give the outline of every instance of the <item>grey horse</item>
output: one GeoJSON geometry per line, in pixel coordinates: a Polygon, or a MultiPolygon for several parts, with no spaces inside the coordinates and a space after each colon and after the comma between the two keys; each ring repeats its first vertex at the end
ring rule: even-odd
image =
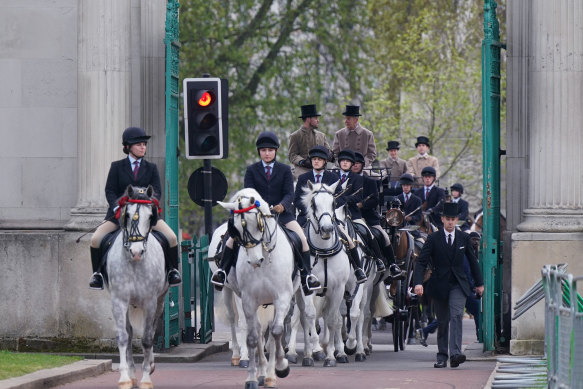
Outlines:
{"type": "Polygon", "coordinates": [[[154,370],[153,342],[157,319],[162,313],[165,296],[168,289],[163,250],[158,240],[150,236],[151,220],[156,203],[151,185],[147,188],[135,187],[129,185],[126,191],[127,196],[123,197],[120,223],[122,230],[115,240],[108,254],[107,269],[113,314],[117,329],[117,340],[120,357],[118,389],[133,388],[137,383],[131,345],[133,331],[129,318],[129,305],[143,308],[143,329],[142,346],[144,356],[140,389],[153,388],[150,376],[154,370]]]}

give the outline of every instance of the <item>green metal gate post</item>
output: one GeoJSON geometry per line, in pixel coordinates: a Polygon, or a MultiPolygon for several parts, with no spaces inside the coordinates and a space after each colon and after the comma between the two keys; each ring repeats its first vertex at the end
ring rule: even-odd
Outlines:
{"type": "Polygon", "coordinates": [[[495,333],[496,305],[500,305],[501,293],[501,274],[502,266],[499,266],[500,244],[500,102],[500,51],[502,47],[499,34],[499,24],[496,15],[496,0],[485,0],[484,7],[484,31],[485,35],[482,45],[482,110],[483,132],[483,206],[484,216],[482,244],[482,259],[481,263],[485,287],[485,291],[482,301],[483,306],[482,324],[484,351],[495,349],[495,333]]]}
{"type": "MultiPolygon", "coordinates": [[[[168,0],[165,27],[165,102],[166,152],[165,163],[165,220],[172,230],[178,235],[179,231],[178,214],[178,158],[177,154],[178,144],[179,100],[179,51],[180,47],[179,40],[179,16],[178,12],[179,4],[177,0],[168,0]]],[[[179,287],[171,287],[166,297],[165,302],[164,318],[165,324],[164,347],[169,349],[171,342],[175,345],[180,344],[179,305],[179,287]]]]}

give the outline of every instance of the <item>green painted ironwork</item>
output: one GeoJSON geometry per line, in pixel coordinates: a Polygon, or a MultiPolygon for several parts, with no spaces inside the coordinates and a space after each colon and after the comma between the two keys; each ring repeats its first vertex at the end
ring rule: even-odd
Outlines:
{"type": "Polygon", "coordinates": [[[500,52],[502,47],[499,34],[499,24],[496,15],[497,3],[493,0],[485,0],[484,7],[484,39],[482,43],[482,104],[483,138],[483,209],[484,213],[483,232],[481,247],[481,265],[484,278],[485,292],[482,300],[483,310],[481,327],[484,346],[484,350],[494,350],[496,335],[496,320],[501,318],[501,289],[502,267],[499,261],[501,257],[500,230],[500,76],[500,52]]]}
{"type": "Polygon", "coordinates": [[[201,343],[208,343],[212,341],[212,332],[214,328],[214,287],[210,281],[211,275],[210,267],[207,259],[208,255],[209,240],[207,235],[202,235],[197,244],[196,237],[193,238],[195,253],[194,259],[198,275],[195,273],[193,290],[199,291],[199,299],[195,299],[195,311],[194,318],[195,328],[197,328],[197,322],[198,316],[197,312],[200,312],[200,326],[197,333],[197,337],[201,343]]]}
{"type": "MultiPolygon", "coordinates": [[[[178,194],[178,158],[177,154],[178,144],[179,104],[179,52],[180,48],[179,39],[179,2],[175,0],[168,0],[167,5],[164,42],[165,46],[165,118],[166,140],[165,175],[165,220],[172,230],[178,235],[179,231],[178,212],[179,203],[178,194]]],[[[179,286],[170,288],[165,300],[164,320],[165,322],[164,347],[169,348],[171,344],[176,345],[180,343],[179,286]]]]}

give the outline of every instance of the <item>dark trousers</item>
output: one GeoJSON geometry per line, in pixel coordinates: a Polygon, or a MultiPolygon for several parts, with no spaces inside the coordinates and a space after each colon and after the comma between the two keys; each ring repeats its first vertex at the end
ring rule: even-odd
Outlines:
{"type": "Polygon", "coordinates": [[[471,295],[467,297],[465,307],[466,311],[474,317],[476,332],[476,336],[478,336],[478,332],[480,317],[481,299],[479,298],[475,298],[474,295],[471,295]]]}
{"type": "Polygon", "coordinates": [[[437,340],[438,346],[437,361],[447,361],[449,356],[461,354],[462,334],[462,322],[465,304],[467,297],[459,286],[452,288],[449,292],[449,298],[446,300],[433,299],[434,308],[438,323],[437,340]]]}

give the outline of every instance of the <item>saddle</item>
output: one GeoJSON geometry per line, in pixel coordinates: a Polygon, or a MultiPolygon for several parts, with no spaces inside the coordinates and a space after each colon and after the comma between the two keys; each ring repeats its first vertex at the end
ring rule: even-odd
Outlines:
{"type": "MultiPolygon", "coordinates": [[[[105,282],[108,283],[108,277],[106,267],[107,255],[109,250],[113,244],[115,240],[121,231],[121,228],[117,228],[117,229],[105,235],[101,242],[99,249],[99,255],[101,262],[101,272],[105,282]]],[[[151,233],[159,242],[164,252],[165,260],[168,258],[168,252],[170,247],[168,241],[164,235],[160,232],[152,229],[151,233]]]]}
{"type": "MultiPolygon", "coordinates": [[[[302,243],[300,238],[298,234],[291,230],[285,227],[284,225],[280,224],[280,226],[284,232],[286,237],[290,243],[292,247],[294,258],[294,263],[297,270],[297,264],[302,262],[303,258],[302,257],[302,243]]],[[[292,280],[296,277],[297,271],[294,271],[293,273],[292,280]]]]}

